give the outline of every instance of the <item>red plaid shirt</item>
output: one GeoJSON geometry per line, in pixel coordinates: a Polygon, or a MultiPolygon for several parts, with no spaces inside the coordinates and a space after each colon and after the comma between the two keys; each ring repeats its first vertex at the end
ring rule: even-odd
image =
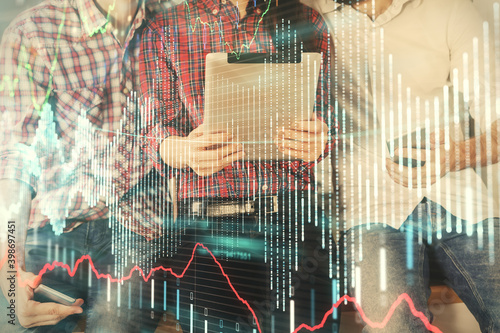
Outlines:
{"type": "Polygon", "coordinates": [[[22,14],[5,31],[0,52],[0,72],[3,80],[0,89],[0,108],[2,131],[0,139],[0,179],[17,179],[32,187],[33,197],[30,225],[43,225],[49,220],[68,231],[82,222],[114,216],[132,230],[149,237],[160,230],[151,196],[125,195],[131,188],[144,185],[140,181],[152,168],[151,162],[142,156],[140,139],[136,135],[140,127],[139,112],[135,101],[139,83],[139,41],[145,18],[164,6],[153,0],[140,6],[123,47],[114,36],[114,27],[98,9],[92,0],[48,0],[22,14]]]}
{"type": "MultiPolygon", "coordinates": [[[[142,41],[140,64],[141,86],[145,103],[149,104],[147,118],[151,125],[147,128],[148,144],[146,148],[155,166],[161,174],[168,176],[177,175],[178,198],[223,197],[250,197],[260,194],[275,194],[279,192],[310,189],[314,187],[313,166],[318,162],[310,163],[299,161],[265,162],[236,162],[217,173],[207,177],[199,177],[192,169],[168,170],[159,155],[159,146],[165,138],[172,135],[186,136],[203,122],[205,60],[207,53],[240,51],[245,43],[244,52],[261,53],[274,51],[271,35],[260,20],[266,8],[252,7],[244,18],[240,20],[238,9],[229,1],[220,2],[213,0],[192,0],[172,8],[157,16],[148,26],[142,41]]],[[[316,114],[330,126],[329,142],[320,160],[332,149],[332,111],[329,104],[330,43],[326,25],[319,15],[311,9],[303,6],[304,17],[314,29],[317,40],[317,49],[323,55],[322,73],[319,85],[315,110],[316,114]]]]}

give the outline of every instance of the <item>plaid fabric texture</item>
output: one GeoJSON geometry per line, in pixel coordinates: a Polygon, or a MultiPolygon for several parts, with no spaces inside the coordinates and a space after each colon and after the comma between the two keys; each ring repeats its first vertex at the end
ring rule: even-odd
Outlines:
{"type": "Polygon", "coordinates": [[[2,76],[0,91],[0,111],[2,126],[0,141],[0,179],[17,179],[32,187],[33,197],[30,225],[44,225],[47,221],[56,219],[67,220],[67,232],[83,221],[107,218],[111,206],[120,211],[131,229],[146,235],[158,229],[153,216],[151,197],[145,197],[133,206],[128,199],[120,201],[153,167],[140,151],[141,141],[137,136],[140,116],[135,101],[139,87],[139,42],[146,18],[162,7],[158,0],[153,0],[141,5],[122,48],[115,35],[115,29],[92,0],[48,0],[22,14],[4,32],[0,54],[0,72],[2,76]]]}
{"type": "MultiPolygon", "coordinates": [[[[146,123],[147,151],[154,165],[160,173],[168,177],[177,176],[178,198],[223,197],[250,197],[260,194],[274,194],[287,191],[313,189],[314,185],[313,167],[318,161],[311,163],[299,161],[265,162],[236,162],[219,172],[207,177],[199,177],[192,169],[175,170],[169,169],[163,162],[158,152],[159,146],[165,138],[172,135],[186,136],[203,122],[205,58],[208,53],[217,52],[275,52],[272,36],[261,21],[266,8],[249,6],[245,17],[240,19],[238,9],[228,1],[202,0],[187,1],[156,16],[146,29],[142,42],[140,61],[141,85],[143,101],[147,106],[146,123]]],[[[316,115],[328,124],[330,128],[329,139],[326,150],[319,160],[323,159],[333,147],[333,115],[330,97],[330,46],[327,28],[319,14],[304,6],[303,17],[313,28],[316,36],[317,50],[322,53],[323,61],[315,108],[316,115]]]]}

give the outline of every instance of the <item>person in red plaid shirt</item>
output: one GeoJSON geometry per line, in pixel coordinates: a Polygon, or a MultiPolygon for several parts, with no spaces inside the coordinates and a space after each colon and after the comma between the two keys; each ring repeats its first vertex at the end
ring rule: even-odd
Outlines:
{"type": "Polygon", "coordinates": [[[239,293],[256,312],[256,319],[249,315],[249,309],[236,299],[213,259],[203,251],[196,252],[196,261],[182,278],[166,283],[171,287],[173,305],[183,330],[238,331],[286,332],[301,322],[317,324],[332,306],[332,266],[329,262],[328,243],[331,257],[335,255],[328,219],[323,216],[315,195],[314,166],[330,152],[334,144],[335,130],[330,92],[329,71],[330,48],[328,31],[319,14],[293,0],[268,3],[263,1],[190,0],[160,14],[148,25],[142,41],[140,67],[142,95],[148,126],[144,131],[149,140],[145,148],[159,173],[175,183],[175,198],[178,203],[177,231],[182,234],[175,254],[165,260],[165,264],[179,272],[185,267],[196,244],[201,243],[208,247],[218,259],[239,293]],[[311,119],[297,121],[292,127],[281,129],[274,141],[279,150],[290,156],[292,160],[270,161],[246,161],[244,148],[226,131],[210,131],[204,123],[205,60],[208,53],[277,53],[277,45],[285,47],[289,51],[295,49],[322,53],[322,62],[314,113],[311,119]],[[275,28],[275,24],[290,26],[290,33],[275,28]],[[295,32],[301,44],[292,41],[295,32]],[[307,265],[310,261],[315,263],[312,269],[307,265]]]}
{"type": "MultiPolygon", "coordinates": [[[[7,230],[7,221],[14,221],[16,233],[16,256],[21,270],[19,278],[32,280],[45,263],[58,259],[72,266],[81,255],[90,254],[100,273],[113,273],[109,269],[116,261],[111,255],[112,237],[108,222],[117,224],[126,219],[128,227],[144,237],[139,240],[144,243],[160,231],[161,225],[151,203],[152,196],[125,195],[133,188],[140,186],[153,167],[140,152],[141,141],[137,137],[140,116],[135,106],[136,92],[139,88],[139,41],[146,18],[167,5],[158,1],[126,0],[46,0],[42,4],[23,13],[5,31],[0,52],[0,71],[2,78],[0,89],[0,112],[2,128],[0,139],[0,211],[3,241],[7,230]],[[38,229],[30,231],[25,245],[28,224],[38,229]],[[56,237],[52,229],[57,233],[66,232],[56,237]],[[132,200],[136,206],[132,209],[132,200]]],[[[37,303],[33,291],[40,280],[23,289],[18,283],[14,294],[9,293],[10,285],[6,279],[8,267],[4,264],[0,280],[3,293],[16,306],[17,326],[32,327],[56,324],[68,316],[82,312],[83,299],[78,299],[71,307],[55,303],[37,303]]],[[[99,309],[96,301],[85,299],[94,313],[88,315],[88,324],[113,331],[113,321],[103,317],[109,312],[103,304],[99,309]]],[[[69,281],[68,285],[78,280],[61,273],[55,279],[69,281]]],[[[57,326],[69,331],[67,320],[57,326]]],[[[41,281],[50,281],[53,276],[46,274],[41,281]]],[[[16,326],[7,325],[6,329],[11,332],[16,326]]],[[[121,252],[115,241],[115,254],[121,252]]],[[[87,281],[76,289],[85,289],[87,281]]],[[[87,298],[85,293],[72,296],[87,298]]]]}

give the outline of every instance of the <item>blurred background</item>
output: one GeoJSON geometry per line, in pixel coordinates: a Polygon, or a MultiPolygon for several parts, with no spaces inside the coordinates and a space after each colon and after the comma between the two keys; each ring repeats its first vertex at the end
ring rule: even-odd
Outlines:
{"type": "Polygon", "coordinates": [[[0,11],[0,33],[2,36],[4,31],[10,22],[19,14],[23,11],[38,4],[42,2],[42,0],[1,0],[0,11]]]}

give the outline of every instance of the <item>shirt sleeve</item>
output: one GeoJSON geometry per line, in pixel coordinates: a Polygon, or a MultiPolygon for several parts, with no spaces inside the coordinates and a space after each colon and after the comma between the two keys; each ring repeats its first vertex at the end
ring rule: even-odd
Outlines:
{"type": "Polygon", "coordinates": [[[37,183],[41,170],[35,150],[31,146],[40,116],[41,107],[46,97],[46,90],[44,82],[37,79],[44,75],[34,77],[33,73],[44,73],[45,68],[35,50],[30,44],[28,39],[17,29],[10,28],[5,32],[0,49],[0,71],[2,78],[2,89],[0,89],[0,121],[2,130],[0,136],[0,179],[9,179],[18,180],[27,184],[31,187],[33,198],[36,194],[37,183]]]}
{"type": "Polygon", "coordinates": [[[108,206],[116,204],[125,193],[145,174],[151,169],[150,162],[142,157],[142,152],[136,139],[137,110],[125,110],[123,126],[111,145],[106,135],[101,134],[80,110],[77,100],[85,100],[94,103],[96,99],[79,95],[66,95],[58,100],[51,93],[51,64],[45,55],[44,45],[38,46],[23,32],[31,29],[24,25],[22,31],[14,25],[5,32],[0,51],[0,72],[2,76],[2,89],[0,89],[0,124],[3,128],[0,132],[0,179],[12,179],[21,181],[31,186],[33,198],[30,225],[43,225],[49,221],[57,232],[61,232],[64,227],[73,223],[105,218],[109,216],[108,206]],[[70,135],[72,128],[61,128],[54,119],[56,104],[63,115],[74,117],[74,121],[69,122],[76,132],[74,137],[70,135]],[[67,152],[72,152],[69,160],[67,152]]]}
{"type": "Polygon", "coordinates": [[[162,24],[157,24],[153,22],[145,31],[141,46],[140,67],[140,78],[142,93],[142,101],[145,109],[146,119],[146,128],[145,133],[147,143],[145,148],[149,157],[160,174],[166,176],[173,173],[163,161],[159,152],[160,145],[168,136],[186,136],[193,130],[179,95],[179,84],[169,50],[170,46],[168,35],[163,33],[162,24]]]}

